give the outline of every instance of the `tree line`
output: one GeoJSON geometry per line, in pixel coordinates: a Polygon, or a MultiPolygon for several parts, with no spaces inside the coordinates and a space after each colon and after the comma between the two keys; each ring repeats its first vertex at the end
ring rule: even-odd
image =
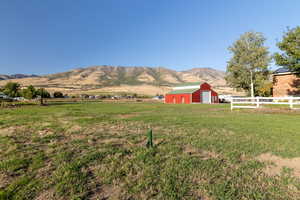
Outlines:
{"type": "Polygon", "coordinates": [[[228,48],[232,56],[227,65],[226,80],[229,85],[237,89],[242,89],[252,96],[271,96],[272,88],[272,82],[270,79],[271,71],[269,67],[270,63],[274,60],[276,65],[284,67],[294,72],[300,72],[300,26],[291,29],[287,29],[282,38],[282,40],[277,43],[277,46],[282,52],[277,52],[271,55],[265,43],[266,39],[262,33],[252,31],[242,34],[238,40],[236,41],[228,48]]]}
{"type": "MultiPolygon", "coordinates": [[[[0,87],[0,92],[2,92],[6,95],[12,98],[19,97],[23,97],[26,99],[34,99],[38,97],[43,98],[50,98],[51,96],[49,92],[45,89],[44,88],[40,88],[36,89],[34,86],[30,85],[27,87],[22,89],[20,84],[16,82],[8,82],[8,83],[1,88],[0,87]]],[[[63,98],[64,96],[65,95],[61,92],[58,91],[53,93],[53,97],[56,98],[63,98]]]]}

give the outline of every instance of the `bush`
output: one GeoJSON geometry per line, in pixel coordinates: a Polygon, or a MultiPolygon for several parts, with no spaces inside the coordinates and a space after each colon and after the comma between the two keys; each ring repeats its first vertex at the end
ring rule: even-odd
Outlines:
{"type": "Polygon", "coordinates": [[[267,97],[273,96],[272,95],[272,89],[273,85],[272,82],[268,81],[265,81],[258,87],[256,92],[258,96],[267,97]]]}
{"type": "Polygon", "coordinates": [[[56,91],[55,93],[54,91],[53,97],[56,98],[64,98],[64,96],[62,92],[56,91]]]}

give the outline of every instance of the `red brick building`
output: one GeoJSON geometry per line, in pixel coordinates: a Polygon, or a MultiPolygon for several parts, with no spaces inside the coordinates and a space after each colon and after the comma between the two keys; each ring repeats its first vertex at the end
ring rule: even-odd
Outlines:
{"type": "Polygon", "coordinates": [[[208,83],[188,83],[186,84],[180,85],[173,87],[173,90],[165,95],[165,103],[180,104],[203,103],[209,103],[207,104],[213,103],[217,103],[219,102],[218,95],[211,87],[208,83]]]}
{"type": "Polygon", "coordinates": [[[274,72],[273,75],[273,97],[277,97],[294,96],[300,96],[300,78],[299,74],[292,72],[289,70],[285,68],[280,68],[274,72]]]}

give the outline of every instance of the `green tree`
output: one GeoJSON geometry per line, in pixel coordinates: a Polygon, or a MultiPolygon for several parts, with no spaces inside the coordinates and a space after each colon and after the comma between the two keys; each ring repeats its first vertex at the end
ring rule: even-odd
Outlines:
{"type": "Polygon", "coordinates": [[[246,32],[236,41],[229,47],[229,51],[233,54],[232,58],[228,62],[227,69],[227,73],[225,78],[227,82],[230,86],[238,89],[242,89],[248,92],[251,96],[258,95],[257,91],[260,86],[263,82],[269,78],[269,73],[268,66],[271,60],[271,56],[269,54],[268,47],[264,46],[265,38],[261,33],[255,32],[246,32]]]}
{"type": "Polygon", "coordinates": [[[16,97],[20,96],[20,89],[21,87],[19,83],[13,82],[8,82],[3,88],[3,90],[4,94],[8,95],[8,96],[13,98],[16,97]]]}
{"type": "Polygon", "coordinates": [[[21,90],[23,91],[21,92],[23,97],[27,99],[32,99],[36,97],[37,96],[37,92],[35,88],[33,88],[35,87],[31,85],[29,86],[25,89],[21,90]]]}
{"type": "Polygon", "coordinates": [[[288,29],[286,33],[284,33],[282,41],[281,41],[277,43],[278,48],[283,52],[281,53],[276,53],[274,54],[274,58],[276,62],[277,65],[285,67],[293,71],[300,72],[300,28],[299,26],[297,27],[292,29],[288,29]]]}
{"type": "Polygon", "coordinates": [[[64,98],[64,96],[62,92],[56,91],[55,93],[54,91],[53,97],[56,98],[64,98]]]}
{"type": "Polygon", "coordinates": [[[50,98],[50,93],[46,90],[43,88],[39,88],[36,92],[37,95],[43,98],[50,98]]]}
{"type": "Polygon", "coordinates": [[[40,98],[40,105],[44,105],[44,98],[50,98],[50,93],[46,90],[44,88],[40,88],[37,90],[37,94],[40,98]]]}

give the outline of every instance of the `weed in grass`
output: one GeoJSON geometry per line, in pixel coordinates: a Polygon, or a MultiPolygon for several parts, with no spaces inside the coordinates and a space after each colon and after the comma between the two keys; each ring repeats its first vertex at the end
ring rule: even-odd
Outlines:
{"type": "Polygon", "coordinates": [[[0,171],[3,171],[7,173],[14,173],[20,170],[24,169],[28,167],[30,163],[30,160],[25,158],[18,158],[14,157],[7,160],[3,161],[0,162],[0,171]]]}
{"type": "Polygon", "coordinates": [[[72,163],[68,163],[60,165],[57,170],[53,173],[53,181],[56,193],[59,196],[65,196],[71,198],[80,198],[85,196],[87,192],[87,190],[86,186],[88,177],[87,176],[87,172],[86,172],[81,169],[79,164],[75,162],[70,162],[72,163]]]}
{"type": "Polygon", "coordinates": [[[46,164],[46,159],[47,159],[46,155],[42,152],[39,152],[35,155],[34,155],[31,161],[30,167],[32,171],[34,171],[42,167],[46,164]]]}
{"type": "Polygon", "coordinates": [[[40,189],[41,185],[41,184],[38,180],[31,177],[25,176],[21,176],[23,177],[20,177],[14,182],[9,185],[6,189],[2,190],[0,190],[0,199],[7,200],[7,199],[12,200],[18,200],[22,199],[26,200],[30,200],[34,198],[40,189]]]}

